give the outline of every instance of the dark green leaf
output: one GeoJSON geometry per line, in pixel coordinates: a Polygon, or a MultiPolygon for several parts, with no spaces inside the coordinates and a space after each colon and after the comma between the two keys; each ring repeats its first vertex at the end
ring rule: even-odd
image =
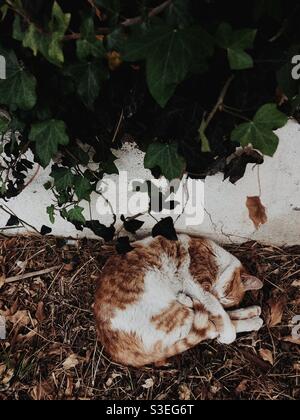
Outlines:
{"type": "Polygon", "coordinates": [[[76,222],[81,224],[85,224],[86,221],[84,216],[83,214],[84,208],[83,208],[79,206],[75,206],[74,208],[68,211],[67,215],[67,219],[71,222],[76,222]]]}
{"type": "Polygon", "coordinates": [[[178,237],[174,226],[174,222],[172,218],[168,216],[168,218],[163,219],[155,225],[152,231],[152,235],[154,238],[160,236],[162,236],[169,240],[173,241],[177,241],[178,237]]]}
{"type": "Polygon", "coordinates": [[[273,156],[277,149],[279,141],[278,136],[273,131],[285,125],[288,119],[286,115],[278,111],[275,104],[268,104],[260,108],[251,122],[242,124],[233,131],[231,137],[232,141],[238,141],[242,146],[246,146],[251,143],[255,148],[259,150],[264,154],[271,156],[273,156]]]}
{"type": "Polygon", "coordinates": [[[50,175],[54,180],[54,184],[57,191],[63,191],[73,186],[74,180],[74,176],[72,173],[71,169],[67,168],[56,167],[54,166],[50,175]]]}
{"type": "Polygon", "coordinates": [[[144,224],[145,223],[137,219],[130,220],[126,220],[124,217],[123,221],[125,230],[130,233],[135,234],[138,230],[142,229],[141,228],[144,224]]]}
{"type": "Polygon", "coordinates": [[[108,72],[101,62],[96,61],[92,62],[83,63],[71,66],[68,68],[67,73],[73,78],[77,85],[77,91],[83,102],[87,107],[92,108],[96,99],[98,98],[102,84],[108,77],[108,72]]]}
{"type": "Polygon", "coordinates": [[[125,61],[137,61],[146,59],[147,63],[147,80],[150,92],[159,104],[164,107],[172,96],[178,84],[184,80],[195,61],[199,61],[199,57],[206,57],[212,54],[213,48],[213,42],[207,33],[199,27],[195,27],[179,30],[172,28],[174,27],[164,26],[159,26],[149,30],[144,35],[138,34],[131,38],[126,45],[124,56],[125,61]]]}
{"type": "Polygon", "coordinates": [[[178,154],[178,146],[175,144],[170,144],[154,143],[149,146],[146,154],[144,162],[145,168],[150,169],[154,169],[157,165],[161,170],[163,175],[170,181],[177,178],[182,178],[183,175],[186,168],[186,163],[183,157],[178,154]]]}
{"type": "Polygon", "coordinates": [[[55,209],[54,205],[52,205],[47,207],[47,213],[49,216],[50,221],[53,225],[55,222],[55,209]]]}
{"type": "Polygon", "coordinates": [[[46,167],[57,152],[59,145],[67,145],[69,142],[69,138],[66,131],[66,126],[64,122],[59,120],[52,119],[39,123],[33,124],[29,135],[29,139],[33,142],[35,142],[36,151],[39,158],[43,166],[46,167]]]}
{"type": "Polygon", "coordinates": [[[7,68],[7,78],[4,80],[0,80],[0,103],[8,106],[12,108],[16,107],[22,110],[31,110],[35,105],[37,100],[36,91],[36,78],[27,71],[20,65],[14,52],[1,51],[6,60],[7,68]]]}
{"type": "Polygon", "coordinates": [[[19,226],[20,222],[17,216],[13,215],[9,218],[9,219],[6,225],[6,227],[19,226]]]}
{"type": "Polygon", "coordinates": [[[227,50],[230,66],[232,70],[242,70],[247,69],[253,67],[253,60],[251,56],[244,51],[247,49],[252,49],[253,47],[257,32],[256,30],[250,29],[246,29],[234,31],[229,23],[222,23],[218,29],[216,36],[216,40],[219,46],[227,50]]]}
{"type": "Polygon", "coordinates": [[[86,227],[92,230],[95,235],[100,237],[104,239],[107,243],[113,240],[116,231],[114,226],[112,225],[108,227],[100,223],[99,221],[93,220],[94,221],[90,221],[86,222],[86,227]]]}
{"type": "Polygon", "coordinates": [[[93,189],[88,179],[82,176],[75,176],[74,181],[74,186],[75,192],[78,198],[78,200],[83,200],[90,201],[90,197],[93,189]]]}
{"type": "Polygon", "coordinates": [[[121,255],[125,255],[130,252],[134,250],[130,243],[129,237],[120,237],[119,239],[118,237],[116,248],[118,254],[121,255]]]}
{"type": "Polygon", "coordinates": [[[41,232],[40,230],[41,235],[43,235],[44,236],[52,233],[52,229],[50,227],[43,225],[41,228],[41,232]]]}

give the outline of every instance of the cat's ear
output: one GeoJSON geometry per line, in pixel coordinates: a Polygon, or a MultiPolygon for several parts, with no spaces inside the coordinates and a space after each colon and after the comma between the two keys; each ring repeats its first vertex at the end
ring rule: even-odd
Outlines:
{"type": "Polygon", "coordinates": [[[263,288],[263,282],[259,279],[256,277],[249,274],[242,274],[242,280],[246,291],[250,291],[259,290],[263,288]]]}

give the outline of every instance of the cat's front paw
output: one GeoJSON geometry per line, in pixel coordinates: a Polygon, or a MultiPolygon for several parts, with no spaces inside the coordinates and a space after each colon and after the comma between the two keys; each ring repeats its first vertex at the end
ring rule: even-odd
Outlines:
{"type": "Polygon", "coordinates": [[[218,342],[222,344],[229,345],[236,341],[237,336],[236,329],[232,323],[226,325],[223,332],[220,335],[218,339],[218,342]]]}

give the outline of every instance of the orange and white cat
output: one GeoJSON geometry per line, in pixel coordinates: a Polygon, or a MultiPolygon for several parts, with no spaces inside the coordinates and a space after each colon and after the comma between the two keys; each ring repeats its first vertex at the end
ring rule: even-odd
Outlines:
{"type": "Polygon", "coordinates": [[[243,299],[246,291],[261,289],[263,285],[259,279],[248,274],[238,259],[210,240],[179,235],[177,241],[170,241],[162,237],[148,238],[133,244],[134,250],[124,255],[112,256],[103,268],[96,295],[94,309],[99,339],[107,352],[115,362],[138,367],[154,363],[159,365],[171,357],[181,353],[208,339],[218,339],[220,343],[229,344],[235,341],[237,333],[243,332],[258,331],[263,325],[260,306],[226,312],[228,308],[237,307],[243,299]]]}

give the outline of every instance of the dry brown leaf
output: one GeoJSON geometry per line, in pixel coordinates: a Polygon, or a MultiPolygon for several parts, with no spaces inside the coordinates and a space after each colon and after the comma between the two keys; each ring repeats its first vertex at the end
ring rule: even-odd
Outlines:
{"type": "Polygon", "coordinates": [[[79,364],[79,360],[77,355],[75,354],[71,354],[63,363],[63,368],[66,370],[70,370],[74,368],[79,364]]]}
{"type": "Polygon", "coordinates": [[[44,310],[44,304],[41,300],[41,302],[39,302],[35,316],[37,320],[38,320],[40,324],[41,323],[44,321],[45,321],[46,318],[44,310]]]}
{"type": "Polygon", "coordinates": [[[30,392],[32,399],[37,401],[44,400],[52,400],[53,389],[53,385],[49,381],[45,381],[41,383],[40,383],[32,388],[31,392],[30,392]]]}
{"type": "Polygon", "coordinates": [[[280,324],[281,324],[284,311],[286,303],[286,299],[284,295],[282,295],[278,297],[272,297],[268,302],[268,304],[270,308],[270,313],[268,322],[268,326],[270,327],[274,327],[280,324]]]}
{"type": "Polygon", "coordinates": [[[142,387],[145,389],[149,389],[153,387],[154,383],[154,380],[152,378],[148,378],[150,379],[147,379],[142,387]]]}
{"type": "Polygon", "coordinates": [[[6,370],[7,368],[8,367],[4,364],[0,364],[0,376],[2,376],[6,370]]]}
{"type": "Polygon", "coordinates": [[[296,280],[292,283],[292,287],[300,287],[300,280],[296,280]]]}
{"type": "Polygon", "coordinates": [[[6,281],[6,277],[4,276],[0,276],[0,289],[5,285],[6,281]]]}
{"type": "Polygon", "coordinates": [[[9,383],[12,379],[14,375],[14,370],[12,369],[8,369],[4,371],[5,372],[1,375],[0,382],[4,385],[8,385],[9,383]]]}
{"type": "Polygon", "coordinates": [[[72,377],[68,376],[67,379],[67,386],[65,392],[66,397],[72,397],[73,393],[74,386],[74,382],[72,377]]]}
{"type": "Polygon", "coordinates": [[[190,400],[191,398],[191,391],[189,387],[185,384],[181,384],[179,388],[179,400],[190,400]]]}
{"type": "Polygon", "coordinates": [[[238,386],[235,391],[236,391],[237,394],[240,394],[246,391],[248,386],[248,380],[246,379],[244,379],[238,386]]]}
{"type": "Polygon", "coordinates": [[[246,203],[246,205],[249,211],[249,216],[250,218],[253,222],[257,230],[258,229],[259,229],[261,225],[266,224],[268,220],[266,212],[266,209],[261,202],[261,201],[260,197],[256,196],[252,197],[248,197],[246,203]]]}
{"type": "Polygon", "coordinates": [[[283,337],[282,341],[287,342],[298,345],[300,345],[300,338],[295,337],[291,336],[289,336],[284,338],[283,337]]]}
{"type": "Polygon", "coordinates": [[[261,357],[264,361],[269,362],[273,367],[274,363],[274,360],[272,352],[270,350],[266,349],[262,348],[264,349],[259,350],[259,353],[261,357]]]}
{"type": "Polygon", "coordinates": [[[111,386],[116,378],[121,377],[121,374],[113,373],[108,379],[106,382],[106,386],[109,387],[111,386]]]}
{"type": "Polygon", "coordinates": [[[26,310],[18,310],[14,315],[6,316],[6,319],[10,322],[15,326],[22,327],[29,325],[31,321],[29,314],[30,313],[26,310]]]}

